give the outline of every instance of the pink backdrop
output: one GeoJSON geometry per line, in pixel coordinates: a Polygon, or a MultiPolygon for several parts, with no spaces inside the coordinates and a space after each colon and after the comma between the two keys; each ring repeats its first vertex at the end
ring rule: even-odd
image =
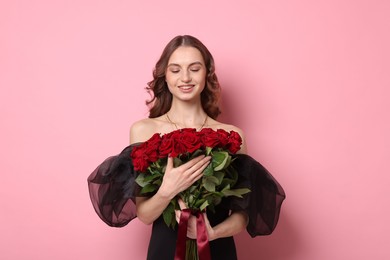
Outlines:
{"type": "Polygon", "coordinates": [[[255,1],[150,1],[45,0],[0,2],[0,77],[1,169],[0,259],[97,259],[144,259],[150,228],[135,220],[123,229],[110,228],[98,219],[89,201],[86,178],[103,159],[120,151],[128,142],[129,125],[147,115],[145,85],[151,78],[152,68],[166,43],[176,34],[192,34],[200,38],[216,57],[218,75],[223,86],[224,120],[239,126],[246,132],[250,154],[264,164],[282,184],[287,194],[278,227],[271,236],[251,238],[245,232],[236,237],[240,259],[307,260],[352,259],[389,259],[390,213],[387,191],[390,183],[390,166],[384,161],[390,154],[389,124],[390,72],[390,2],[385,0],[255,1]]]}

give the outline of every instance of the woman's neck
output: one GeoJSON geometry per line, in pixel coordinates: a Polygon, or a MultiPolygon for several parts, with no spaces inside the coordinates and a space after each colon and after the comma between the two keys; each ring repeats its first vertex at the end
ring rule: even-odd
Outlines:
{"type": "Polygon", "coordinates": [[[182,102],[178,103],[173,102],[170,110],[166,114],[166,120],[176,126],[176,128],[201,128],[205,126],[206,122],[208,116],[203,109],[200,104],[198,105],[182,103],[182,102]]]}

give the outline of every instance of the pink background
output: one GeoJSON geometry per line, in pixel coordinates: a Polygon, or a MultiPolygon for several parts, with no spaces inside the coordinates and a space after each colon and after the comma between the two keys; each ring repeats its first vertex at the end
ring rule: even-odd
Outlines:
{"type": "Polygon", "coordinates": [[[238,125],[246,132],[250,154],[264,164],[282,184],[287,194],[278,226],[271,236],[251,238],[245,232],[236,237],[240,259],[307,260],[354,259],[390,259],[390,214],[388,194],[390,168],[388,162],[390,151],[390,102],[390,2],[385,0],[255,1],[161,1],[35,0],[0,2],[0,120],[1,126],[0,259],[117,259],[145,259],[150,228],[135,220],[123,229],[110,228],[98,219],[89,201],[86,178],[103,159],[121,151],[128,143],[129,126],[135,121],[148,115],[144,102],[148,97],[144,89],[151,76],[151,71],[165,44],[176,34],[191,34],[201,39],[215,56],[218,74],[223,87],[223,120],[238,125]]]}

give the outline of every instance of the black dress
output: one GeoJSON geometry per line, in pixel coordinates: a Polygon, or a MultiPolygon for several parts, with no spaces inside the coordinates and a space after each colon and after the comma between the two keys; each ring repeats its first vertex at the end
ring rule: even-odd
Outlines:
{"type": "MultiPolygon", "coordinates": [[[[230,211],[245,211],[249,219],[247,230],[252,237],[271,234],[277,224],[282,203],[285,198],[284,190],[268,171],[258,162],[248,155],[236,154],[233,164],[239,173],[239,180],[234,188],[248,188],[252,191],[244,195],[244,198],[230,197],[223,199],[222,203],[217,206],[215,213],[207,212],[211,226],[218,224],[228,217],[230,211]]],[[[94,170],[88,178],[88,184],[91,201],[97,214],[107,225],[115,227],[123,227],[136,217],[135,197],[139,195],[140,188],[135,182],[138,173],[134,171],[130,155],[132,148],[136,145],[129,145],[120,154],[108,158],[94,170]]],[[[152,232],[148,250],[148,260],[169,260],[174,259],[176,246],[177,230],[167,227],[161,216],[153,224],[152,232]]],[[[215,240],[210,242],[211,258],[215,260],[233,260],[237,259],[233,237],[228,237],[215,240]]]]}

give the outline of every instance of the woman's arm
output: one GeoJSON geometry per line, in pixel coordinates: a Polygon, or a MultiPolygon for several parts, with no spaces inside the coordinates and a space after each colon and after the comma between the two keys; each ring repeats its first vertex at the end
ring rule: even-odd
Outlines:
{"type": "Polygon", "coordinates": [[[209,164],[211,157],[202,155],[176,168],[173,167],[173,158],[169,157],[161,186],[160,187],[156,194],[149,198],[138,197],[136,198],[137,216],[140,220],[146,224],[151,224],[161,215],[163,211],[168,205],[171,199],[173,199],[177,194],[186,189],[203,176],[203,171],[209,164]]]}
{"type": "Polygon", "coordinates": [[[228,237],[235,235],[239,233],[245,229],[248,223],[248,217],[245,213],[241,211],[236,211],[238,212],[234,212],[226,219],[224,221],[213,227],[211,227],[207,218],[207,216],[205,216],[205,220],[208,233],[209,240],[211,241],[219,238],[228,237]]]}
{"type": "MultiPolygon", "coordinates": [[[[213,227],[212,228],[210,224],[206,213],[203,214],[204,216],[206,226],[209,240],[210,241],[220,238],[233,236],[239,233],[245,229],[248,223],[248,216],[242,211],[234,211],[231,215],[222,222],[213,227]]],[[[188,221],[187,236],[192,239],[196,239],[197,235],[196,222],[196,216],[191,215],[188,221]]],[[[176,214],[176,218],[179,223],[181,211],[177,209],[176,214]]],[[[179,204],[183,209],[185,206],[184,202],[179,200],[179,204]]]]}

